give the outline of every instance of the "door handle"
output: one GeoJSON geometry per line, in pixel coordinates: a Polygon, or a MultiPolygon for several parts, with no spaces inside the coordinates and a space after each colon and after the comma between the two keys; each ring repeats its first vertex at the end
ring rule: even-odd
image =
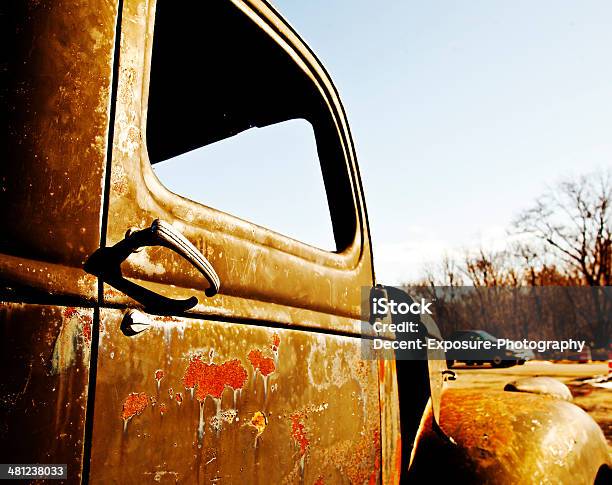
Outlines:
{"type": "Polygon", "coordinates": [[[123,277],[120,264],[132,254],[147,246],[165,246],[180,255],[195,267],[204,277],[208,282],[209,286],[204,291],[207,297],[211,297],[218,293],[220,286],[220,279],[212,265],[202,253],[174,227],[163,221],[156,219],[147,229],[130,229],[126,234],[125,238],[110,247],[99,248],[86,262],[84,269],[88,272],[102,278],[104,282],[109,284],[142,304],[151,311],[174,312],[182,312],[194,307],[198,301],[196,297],[192,296],[184,300],[171,299],[154,292],[123,277]]]}
{"type": "Polygon", "coordinates": [[[146,246],[162,246],[172,250],[181,256],[195,267],[205,278],[208,282],[209,286],[205,291],[206,296],[211,297],[218,293],[220,286],[220,279],[212,265],[204,255],[186,238],[176,229],[171,225],[159,219],[153,221],[150,227],[140,230],[129,230],[124,240],[126,245],[126,250],[129,250],[130,254],[146,246]]]}

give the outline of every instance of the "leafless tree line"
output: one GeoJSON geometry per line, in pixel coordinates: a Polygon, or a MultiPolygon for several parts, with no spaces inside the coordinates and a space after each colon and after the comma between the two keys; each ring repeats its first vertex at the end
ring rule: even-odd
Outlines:
{"type": "Polygon", "coordinates": [[[445,258],[437,265],[426,270],[423,278],[411,286],[438,293],[437,318],[452,330],[460,328],[482,328],[509,338],[584,338],[596,347],[608,347],[612,328],[612,178],[609,171],[600,171],[571,180],[565,180],[548,189],[533,205],[519,214],[508,229],[510,244],[502,251],[467,251],[462,259],[445,258]],[[442,295],[439,287],[445,287],[442,295]]]}

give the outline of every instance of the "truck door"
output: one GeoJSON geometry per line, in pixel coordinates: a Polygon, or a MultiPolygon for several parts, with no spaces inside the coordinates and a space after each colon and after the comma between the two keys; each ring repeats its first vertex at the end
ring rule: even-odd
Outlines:
{"type": "Polygon", "coordinates": [[[382,462],[378,363],[360,358],[360,289],[373,283],[369,236],[362,193],[348,129],[338,97],[324,70],[294,32],[264,3],[218,0],[189,4],[135,0],[125,0],[121,17],[112,154],[107,172],[107,204],[103,224],[107,244],[90,260],[90,269],[104,280],[97,354],[90,479],[94,483],[380,483],[382,462]],[[304,126],[313,138],[315,165],[302,172],[304,157],[284,127],[304,126]],[[282,161],[266,175],[262,156],[254,152],[260,136],[282,161]],[[245,136],[256,143],[215,159],[214,149],[245,136]],[[306,183],[313,167],[325,186],[317,199],[306,183]],[[320,227],[332,226],[334,247],[321,248],[320,227]],[[327,220],[315,221],[311,208],[323,204],[327,220]],[[316,228],[312,241],[298,240],[307,228],[316,228]]]}

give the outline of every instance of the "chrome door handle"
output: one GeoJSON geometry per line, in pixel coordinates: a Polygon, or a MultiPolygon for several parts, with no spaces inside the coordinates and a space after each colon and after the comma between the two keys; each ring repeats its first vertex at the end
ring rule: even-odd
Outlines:
{"type": "Polygon", "coordinates": [[[218,293],[220,286],[220,279],[212,265],[204,255],[186,238],[176,229],[171,225],[159,219],[153,221],[150,227],[140,230],[129,230],[124,241],[125,245],[125,249],[132,253],[145,246],[162,246],[172,250],[181,256],[190,263],[205,277],[209,284],[209,286],[205,291],[206,296],[211,297],[218,293]]]}
{"type": "Polygon", "coordinates": [[[208,282],[210,286],[203,291],[209,297],[214,296],[220,289],[220,279],[213,267],[200,251],[178,231],[168,223],[160,220],[155,220],[150,227],[143,229],[132,229],[127,232],[125,238],[110,247],[102,247],[97,250],[89,257],[84,266],[86,271],[97,276],[107,283],[140,303],[147,309],[152,311],[180,313],[194,307],[198,303],[198,299],[194,296],[181,300],[166,297],[134,282],[124,277],[121,270],[121,264],[133,253],[146,246],[165,246],[180,255],[198,269],[208,282]]]}

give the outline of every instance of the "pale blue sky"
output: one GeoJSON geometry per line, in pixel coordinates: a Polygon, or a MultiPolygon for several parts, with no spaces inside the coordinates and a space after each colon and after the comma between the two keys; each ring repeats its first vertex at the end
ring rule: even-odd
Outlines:
{"type": "MultiPolygon", "coordinates": [[[[494,247],[504,239],[504,230],[514,215],[560,177],[612,166],[612,2],[608,0],[460,0],[450,1],[274,0],[274,4],[317,54],[337,86],[350,121],[363,180],[372,233],[378,282],[394,283],[418,276],[424,264],[439,259],[445,251],[450,254],[482,244],[494,247]]],[[[295,192],[294,199],[303,201],[304,207],[321,196],[316,192],[310,197],[295,192]]],[[[317,221],[305,217],[299,223],[316,232],[317,221]]],[[[295,146],[288,136],[285,149],[295,146]]],[[[277,210],[291,213],[281,205],[277,210]]]]}

